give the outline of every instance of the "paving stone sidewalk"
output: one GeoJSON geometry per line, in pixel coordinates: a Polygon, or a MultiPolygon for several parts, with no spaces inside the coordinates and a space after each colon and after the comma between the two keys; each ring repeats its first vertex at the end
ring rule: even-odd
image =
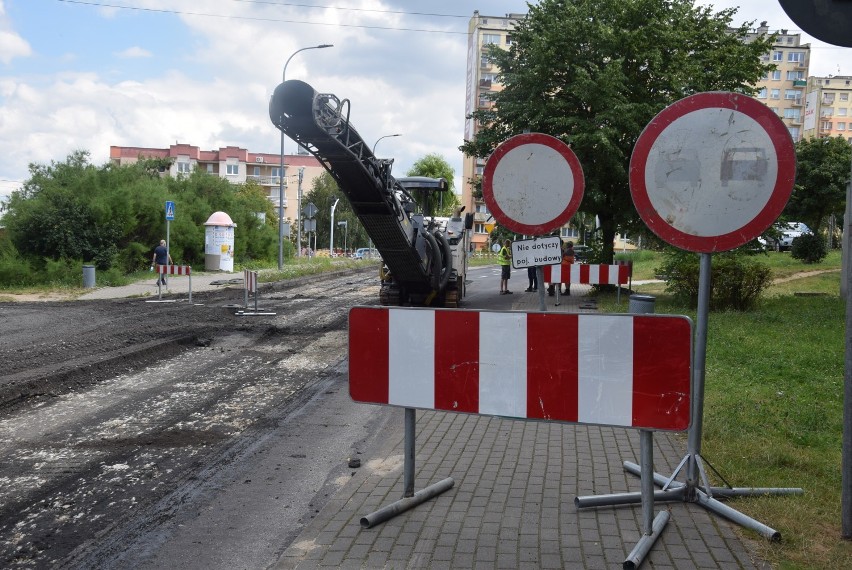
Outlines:
{"type": "MultiPolygon", "coordinates": [[[[415,491],[451,476],[456,484],[448,491],[369,530],[360,527],[360,518],[403,497],[404,412],[400,408],[383,427],[384,445],[361,454],[362,464],[283,554],[274,569],[340,568],[349,569],[581,568],[592,569],[619,568],[641,536],[641,506],[576,509],[574,496],[639,491],[639,479],[623,471],[622,461],[639,462],[639,431],[626,429],[515,420],[431,411],[417,411],[415,491]]],[[[770,567],[754,558],[751,550],[729,523],[694,504],[658,503],[655,510],[669,509],[672,518],[642,567],[660,569],[746,569],[770,567]]],[[[686,434],[655,433],[654,455],[656,471],[669,475],[686,453],[686,434]]],[[[562,298],[558,309],[550,297],[547,309],[571,312],[592,310],[587,297],[576,295],[562,298]]],[[[538,310],[538,298],[533,294],[518,293],[499,299],[515,310],[538,310]]]]}

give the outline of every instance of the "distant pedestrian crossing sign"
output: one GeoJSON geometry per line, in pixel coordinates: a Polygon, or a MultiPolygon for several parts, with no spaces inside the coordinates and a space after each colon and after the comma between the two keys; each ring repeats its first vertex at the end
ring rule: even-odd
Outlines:
{"type": "Polygon", "coordinates": [[[165,206],[165,219],[168,221],[173,221],[175,217],[175,203],[172,201],[166,201],[165,206]]]}

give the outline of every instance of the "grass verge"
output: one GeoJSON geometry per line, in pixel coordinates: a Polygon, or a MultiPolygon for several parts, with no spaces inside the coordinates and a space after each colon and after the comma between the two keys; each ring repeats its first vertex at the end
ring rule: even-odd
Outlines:
{"type": "MultiPolygon", "coordinates": [[[[756,311],[713,313],[709,316],[702,453],[732,485],[751,487],[802,487],[806,493],[800,496],[731,499],[731,506],[782,532],[783,542],[774,544],[747,530],[741,532],[754,539],[760,556],[781,569],[852,568],[852,544],[840,538],[841,462],[845,321],[845,304],[839,297],[839,268],[825,262],[819,267],[792,264],[787,254],[775,254],[773,272],[781,281],[770,287],[756,311]],[[804,271],[833,271],[788,281],[783,278],[804,271]]],[[[695,319],[695,309],[676,305],[658,283],[642,287],[643,292],[657,295],[656,313],[685,314],[695,319]]],[[[625,312],[626,304],[616,305],[614,293],[599,296],[601,311],[625,312]]]]}

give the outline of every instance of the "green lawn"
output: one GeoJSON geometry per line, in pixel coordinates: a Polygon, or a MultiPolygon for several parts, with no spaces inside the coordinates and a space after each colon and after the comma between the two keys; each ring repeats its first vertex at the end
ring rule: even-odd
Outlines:
{"type": "MultiPolygon", "coordinates": [[[[814,266],[798,263],[786,253],[770,253],[765,258],[776,280],[793,279],[772,285],[755,311],[713,313],[709,316],[702,453],[733,486],[803,487],[804,496],[732,499],[733,507],[782,532],[783,541],[775,545],[749,531],[742,532],[756,539],[760,554],[775,566],[786,569],[852,568],[852,543],[840,539],[841,460],[845,323],[845,303],[839,298],[840,266],[839,252],[833,252],[825,262],[814,266]],[[821,274],[800,275],[816,271],[828,271],[821,274]]],[[[664,285],[648,284],[635,289],[657,296],[656,313],[685,314],[695,319],[695,309],[676,305],[664,291],[664,285]]],[[[624,312],[626,304],[616,305],[614,295],[600,295],[601,310],[624,312]]],[[[653,261],[646,258],[633,266],[646,274],[653,261]]]]}

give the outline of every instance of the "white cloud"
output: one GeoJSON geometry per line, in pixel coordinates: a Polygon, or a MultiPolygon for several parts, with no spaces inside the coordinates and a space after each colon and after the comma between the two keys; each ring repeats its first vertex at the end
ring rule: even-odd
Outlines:
{"type": "Polygon", "coordinates": [[[29,43],[11,28],[10,24],[7,20],[3,0],[0,0],[0,62],[9,65],[14,58],[23,57],[28,57],[33,53],[29,43]]]}
{"type": "Polygon", "coordinates": [[[133,46],[124,50],[120,52],[116,52],[115,55],[120,58],[147,58],[152,56],[153,54],[149,51],[143,48],[137,46],[133,46]]]}

